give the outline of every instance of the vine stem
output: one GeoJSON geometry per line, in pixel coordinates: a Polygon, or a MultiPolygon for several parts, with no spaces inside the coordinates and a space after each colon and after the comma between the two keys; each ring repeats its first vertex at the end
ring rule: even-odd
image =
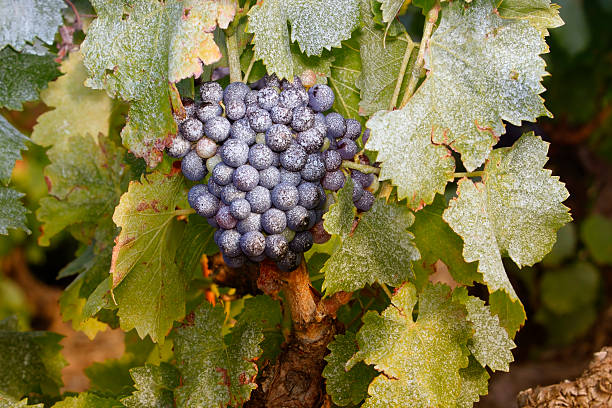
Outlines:
{"type": "Polygon", "coordinates": [[[230,74],[230,82],[238,82],[242,80],[241,75],[240,60],[237,42],[236,34],[235,30],[231,30],[234,32],[228,33],[226,40],[228,55],[228,59],[230,74]]]}
{"type": "Polygon", "coordinates": [[[248,83],[248,81],[250,74],[255,62],[256,62],[256,58],[254,50],[253,51],[253,57],[252,57],[248,67],[244,75],[243,81],[246,83],[248,83]]]}
{"type": "Polygon", "coordinates": [[[186,209],[178,210],[174,211],[174,215],[177,216],[183,216],[193,214],[195,213],[195,210],[190,208],[191,209],[186,209]]]}
{"type": "Polygon", "coordinates": [[[411,40],[408,40],[405,52],[402,61],[396,84],[392,98],[389,106],[389,110],[392,110],[396,107],[401,88],[406,71],[414,45],[411,40]]]}
{"type": "Polygon", "coordinates": [[[411,76],[404,95],[402,101],[400,108],[403,108],[414,93],[419,80],[422,76],[421,72],[424,65],[424,56],[436,22],[437,22],[441,6],[439,1],[435,1],[437,2],[427,14],[423,32],[423,36],[419,47],[419,51],[416,62],[413,68],[411,76]]]}
{"type": "Polygon", "coordinates": [[[389,298],[390,299],[392,299],[393,296],[391,292],[385,283],[380,283],[381,288],[382,288],[385,293],[389,298]]]}
{"type": "Polygon", "coordinates": [[[476,171],[472,172],[460,172],[454,173],[454,178],[473,177],[481,177],[484,175],[484,171],[476,171]]]}
{"type": "Polygon", "coordinates": [[[375,174],[380,174],[380,168],[350,161],[343,161],[343,162],[342,166],[346,168],[354,169],[366,174],[374,173],[375,174]]]}

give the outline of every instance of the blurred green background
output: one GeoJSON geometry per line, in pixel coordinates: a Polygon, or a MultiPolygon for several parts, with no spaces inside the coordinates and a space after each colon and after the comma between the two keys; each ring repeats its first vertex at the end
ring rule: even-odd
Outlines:
{"type": "MultiPolygon", "coordinates": [[[[525,131],[534,131],[551,143],[549,168],[566,183],[571,195],[566,203],[572,210],[574,221],[559,231],[558,241],[553,250],[540,264],[520,270],[509,261],[505,264],[514,285],[527,310],[528,321],[516,338],[518,347],[514,352],[516,362],[512,364],[510,373],[496,373],[493,377],[490,394],[479,403],[480,407],[511,407],[518,391],[539,384],[548,384],[578,375],[585,367],[592,353],[612,342],[612,180],[612,0],[556,0],[562,7],[561,14],[567,25],[551,31],[549,41],[551,52],[545,56],[551,76],[545,79],[547,107],[556,117],[518,128],[509,126],[499,145],[509,146],[525,131]]],[[[42,169],[49,163],[44,148],[30,144],[21,161],[16,164],[12,180],[16,189],[25,193],[25,204],[29,209],[28,224],[33,233],[29,235],[14,230],[7,236],[0,236],[0,320],[14,314],[18,315],[22,326],[42,330],[50,328],[50,323],[28,296],[29,288],[22,277],[14,276],[16,270],[24,270],[36,279],[36,285],[62,290],[70,281],[56,280],[57,272],[72,260],[78,244],[67,232],[53,239],[50,247],[38,247],[39,224],[34,215],[39,199],[48,193],[42,169]]],[[[22,112],[0,111],[10,122],[26,134],[30,134],[38,116],[47,110],[43,103],[27,104],[22,112]]],[[[422,17],[417,9],[411,6],[401,20],[409,27],[420,30],[422,17]]]]}

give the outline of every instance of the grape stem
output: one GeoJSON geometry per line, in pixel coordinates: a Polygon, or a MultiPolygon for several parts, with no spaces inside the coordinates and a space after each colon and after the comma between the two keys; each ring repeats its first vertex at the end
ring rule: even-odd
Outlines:
{"type": "Polygon", "coordinates": [[[343,161],[343,167],[351,169],[357,170],[365,174],[368,174],[372,173],[376,174],[380,174],[380,168],[350,161],[343,161]]]}
{"type": "Polygon", "coordinates": [[[454,173],[454,178],[458,178],[469,177],[467,178],[474,177],[481,177],[484,175],[484,171],[475,171],[473,172],[460,172],[454,173]]]}
{"type": "Polygon", "coordinates": [[[228,56],[228,60],[230,75],[230,82],[238,82],[242,80],[241,75],[240,60],[238,48],[236,35],[236,31],[232,29],[233,33],[227,35],[226,41],[227,47],[228,56]]]}
{"type": "Polygon", "coordinates": [[[244,75],[243,81],[246,83],[248,83],[248,81],[250,74],[255,62],[256,62],[256,58],[254,50],[253,51],[253,55],[250,62],[248,67],[244,75]]]}
{"type": "Polygon", "coordinates": [[[177,216],[183,216],[190,215],[195,213],[195,210],[191,208],[187,209],[178,210],[174,211],[174,215],[177,216]]]}
{"type": "Polygon", "coordinates": [[[402,100],[400,108],[404,107],[415,92],[418,82],[423,75],[422,71],[424,66],[424,61],[425,53],[435,25],[438,19],[439,13],[441,7],[439,1],[435,1],[437,2],[427,14],[423,32],[423,36],[419,47],[419,51],[416,62],[413,68],[411,76],[402,100]]]}
{"type": "Polygon", "coordinates": [[[381,288],[382,288],[385,293],[389,298],[390,299],[392,299],[393,296],[391,292],[385,283],[380,283],[381,288]]]}

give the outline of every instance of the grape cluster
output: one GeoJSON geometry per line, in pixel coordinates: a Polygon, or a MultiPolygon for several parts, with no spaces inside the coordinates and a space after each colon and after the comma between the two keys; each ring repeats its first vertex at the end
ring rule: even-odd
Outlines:
{"type": "MultiPolygon", "coordinates": [[[[321,221],[327,200],[326,190],[337,191],[345,184],[345,175],[341,168],[342,160],[352,160],[358,152],[356,141],[362,132],[360,123],[334,112],[323,114],[332,108],[335,96],[328,85],[316,85],[306,90],[299,79],[279,81],[275,76],[266,76],[260,89],[253,89],[243,82],[232,82],[224,89],[216,82],[207,82],[201,85],[201,102],[185,101],[186,117],[179,121],[179,132],[166,151],[172,157],[182,159],[181,170],[186,178],[193,181],[202,181],[210,173],[207,184],[196,184],[189,191],[188,200],[191,207],[217,229],[213,237],[229,267],[240,267],[247,259],[258,263],[267,258],[273,260],[281,270],[289,271],[298,267],[302,260],[302,254],[324,239],[316,236],[318,231],[325,236],[321,221]]],[[[375,176],[352,170],[354,183],[353,200],[358,210],[367,212],[373,204],[374,196],[368,189],[375,176]]]]}

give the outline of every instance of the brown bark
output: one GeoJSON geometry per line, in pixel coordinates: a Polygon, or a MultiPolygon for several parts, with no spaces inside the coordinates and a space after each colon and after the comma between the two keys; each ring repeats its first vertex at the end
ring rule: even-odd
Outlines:
{"type": "Polygon", "coordinates": [[[339,307],[350,299],[350,294],[342,292],[324,300],[311,286],[308,273],[304,264],[293,272],[285,273],[280,271],[271,263],[262,263],[258,285],[267,295],[275,296],[280,289],[284,291],[286,301],[291,311],[293,323],[293,331],[276,362],[266,366],[258,379],[258,388],[251,394],[251,400],[244,406],[251,408],[273,407],[278,408],[319,408],[324,404],[326,397],[322,371],[325,364],[324,357],[327,352],[327,346],[338,330],[335,319],[335,314],[339,307]]]}
{"type": "Polygon", "coordinates": [[[523,391],[518,395],[517,400],[519,408],[555,408],[559,407],[594,408],[612,407],[612,347],[606,347],[596,354],[587,369],[578,379],[571,381],[566,380],[562,383],[523,391]]]}

